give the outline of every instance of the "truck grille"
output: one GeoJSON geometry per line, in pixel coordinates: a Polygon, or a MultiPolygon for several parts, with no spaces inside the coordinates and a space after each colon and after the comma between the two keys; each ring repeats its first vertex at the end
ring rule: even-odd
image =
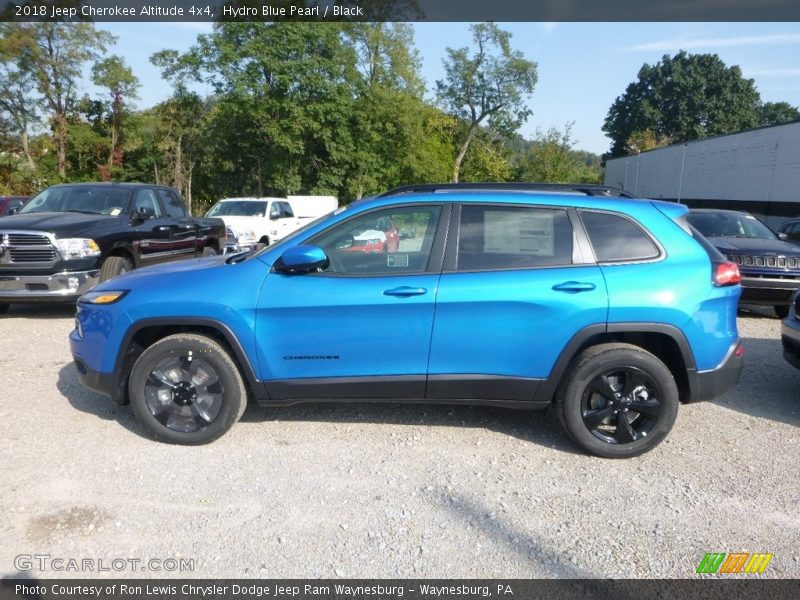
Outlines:
{"type": "Polygon", "coordinates": [[[48,235],[41,233],[30,233],[24,232],[0,231],[0,266],[17,265],[28,265],[45,266],[55,263],[59,257],[48,235]]]}
{"type": "Polygon", "coordinates": [[[749,255],[727,254],[729,260],[743,266],[750,266],[789,269],[797,269],[800,265],[800,258],[794,257],[772,256],[757,256],[749,255]]]}

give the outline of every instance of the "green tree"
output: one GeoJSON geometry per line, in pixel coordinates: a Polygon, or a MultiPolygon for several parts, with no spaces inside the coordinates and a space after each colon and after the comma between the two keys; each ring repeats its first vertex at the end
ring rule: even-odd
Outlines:
{"type": "Polygon", "coordinates": [[[681,51],[673,57],[666,55],[655,65],[645,64],[639,71],[637,80],[629,84],[624,94],[618,97],[609,109],[603,128],[612,141],[610,156],[625,155],[629,141],[644,132],[650,130],[654,139],[674,142],[685,141],[743,130],[759,125],[760,98],[752,79],[744,79],[738,66],[728,67],[716,54],[701,54],[691,55],[681,51]]]}
{"type": "Polygon", "coordinates": [[[42,107],[42,101],[36,90],[36,82],[31,72],[18,67],[18,49],[13,45],[13,40],[5,35],[5,27],[2,27],[0,37],[0,116],[5,116],[10,137],[17,140],[26,160],[27,166],[30,170],[35,169],[36,163],[30,145],[30,128],[39,122],[39,112],[42,107]]]}
{"type": "Polygon", "coordinates": [[[560,183],[595,183],[600,181],[600,168],[592,168],[591,163],[587,164],[586,157],[580,153],[573,150],[574,140],[572,136],[572,123],[567,123],[562,130],[551,128],[545,131],[537,130],[536,135],[529,147],[526,157],[519,166],[518,179],[525,181],[560,183]]]}
{"type": "Polygon", "coordinates": [[[800,110],[786,102],[767,102],[759,107],[759,124],[762,126],[768,126],[777,125],[794,121],[800,120],[800,110]]]}
{"type": "Polygon", "coordinates": [[[520,51],[513,51],[510,46],[511,33],[502,30],[492,23],[484,23],[471,26],[475,48],[474,54],[470,55],[470,48],[453,49],[447,48],[447,57],[444,61],[445,79],[437,81],[438,96],[447,111],[468,124],[463,138],[459,141],[452,176],[453,182],[458,182],[462,163],[472,140],[484,122],[498,132],[509,134],[517,129],[532,114],[525,104],[525,96],[533,92],[537,79],[536,63],[525,59],[520,51]]]}
{"type": "Polygon", "coordinates": [[[108,89],[111,99],[111,137],[110,150],[107,162],[108,168],[123,166],[123,130],[122,125],[126,104],[137,97],[137,91],[140,85],[138,79],[120,56],[113,55],[96,63],[92,69],[92,79],[95,85],[108,89]]]}
{"type": "Polygon", "coordinates": [[[68,118],[78,97],[77,90],[84,64],[97,58],[100,52],[105,51],[106,46],[116,38],[107,32],[96,29],[93,23],[69,23],[41,22],[37,23],[2,23],[2,37],[17,48],[19,69],[31,75],[51,114],[58,159],[58,173],[61,178],[66,178],[68,131],[68,118]]]}

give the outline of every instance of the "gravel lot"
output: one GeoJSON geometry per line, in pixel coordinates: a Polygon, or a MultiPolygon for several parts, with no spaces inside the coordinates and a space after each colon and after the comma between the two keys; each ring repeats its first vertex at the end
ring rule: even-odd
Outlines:
{"type": "MultiPolygon", "coordinates": [[[[798,458],[800,454],[800,374],[782,360],[778,322],[769,311],[742,313],[739,320],[748,362],[739,387],[715,402],[681,407],[675,427],[666,441],[644,457],[620,462],[581,455],[559,431],[554,415],[485,408],[376,405],[309,405],[280,409],[248,408],[242,422],[214,445],[194,448],[160,444],[146,437],[127,407],[120,408],[80,386],[66,344],[74,308],[14,307],[0,321],[2,397],[0,404],[0,512],[0,576],[22,575],[15,566],[15,555],[49,554],[51,558],[138,559],[194,558],[194,570],[181,573],[126,568],[116,576],[271,577],[691,577],[705,552],[774,552],[764,577],[800,577],[800,536],[798,458]]],[[[95,575],[35,568],[29,575],[45,577],[95,575]]]]}

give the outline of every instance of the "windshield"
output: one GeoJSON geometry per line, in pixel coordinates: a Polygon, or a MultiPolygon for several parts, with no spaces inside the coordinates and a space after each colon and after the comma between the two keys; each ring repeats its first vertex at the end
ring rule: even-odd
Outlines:
{"type": "Polygon", "coordinates": [[[689,223],[697,229],[704,236],[708,238],[718,238],[722,237],[733,238],[743,238],[773,240],[777,239],[776,234],[755,217],[746,213],[724,212],[690,212],[687,216],[689,223]]]}
{"type": "Polygon", "coordinates": [[[46,212],[76,212],[89,214],[118,215],[125,211],[130,193],[129,189],[106,186],[71,186],[67,187],[56,187],[45,190],[35,197],[19,211],[19,214],[46,212]]]}
{"type": "Polygon", "coordinates": [[[220,201],[211,208],[205,216],[209,217],[236,216],[245,216],[264,217],[269,202],[249,201],[220,201]]]}

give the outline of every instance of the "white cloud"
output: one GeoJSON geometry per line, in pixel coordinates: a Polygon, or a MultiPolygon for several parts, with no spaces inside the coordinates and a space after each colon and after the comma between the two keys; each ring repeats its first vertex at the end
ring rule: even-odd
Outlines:
{"type": "Polygon", "coordinates": [[[800,68],[791,67],[785,68],[748,68],[742,67],[743,73],[747,76],[772,77],[796,77],[800,76],[800,68]]]}
{"type": "Polygon", "coordinates": [[[718,38],[673,39],[656,41],[624,47],[620,50],[627,52],[687,50],[703,48],[724,48],[750,46],[800,44],[800,33],[776,33],[772,34],[718,38]]]}

